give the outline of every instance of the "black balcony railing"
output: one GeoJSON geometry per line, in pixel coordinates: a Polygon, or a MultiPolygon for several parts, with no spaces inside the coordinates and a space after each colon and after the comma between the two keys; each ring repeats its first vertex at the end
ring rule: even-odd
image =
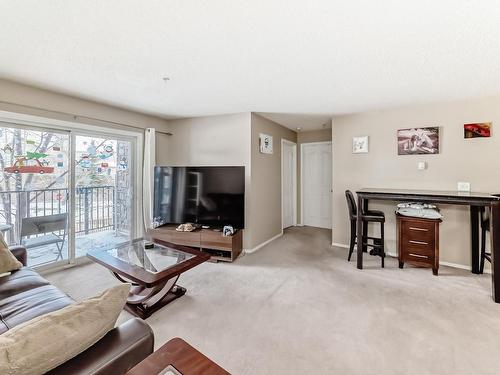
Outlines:
{"type": "MultiPolygon", "coordinates": [[[[9,243],[17,243],[21,232],[22,219],[28,217],[37,217],[69,212],[69,192],[67,188],[50,188],[46,189],[19,191],[8,191],[0,192],[0,225],[5,224],[10,228],[4,231],[9,243]]],[[[75,219],[75,233],[91,233],[115,228],[116,199],[115,198],[115,186],[99,186],[95,187],[76,187],[75,192],[75,206],[73,215],[75,219]]]]}
{"type": "Polygon", "coordinates": [[[76,220],[75,225],[76,229],[75,232],[79,233],[83,232],[87,234],[93,232],[115,228],[115,191],[114,186],[102,186],[98,187],[80,187],[76,189],[75,196],[75,214],[76,220]]]}

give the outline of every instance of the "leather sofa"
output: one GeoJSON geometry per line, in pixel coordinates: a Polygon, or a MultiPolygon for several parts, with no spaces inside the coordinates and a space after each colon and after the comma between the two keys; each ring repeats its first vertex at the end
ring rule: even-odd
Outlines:
{"type": "MultiPolygon", "coordinates": [[[[140,319],[134,318],[111,330],[99,341],[91,347],[70,360],[49,372],[50,375],[74,374],[118,375],[126,372],[153,352],[154,336],[150,327],[140,319]]],[[[52,285],[35,271],[26,267],[27,261],[26,249],[20,246],[11,247],[12,254],[25,266],[8,276],[0,277],[0,334],[15,326],[41,315],[58,310],[74,302],[71,298],[52,285]]]]}

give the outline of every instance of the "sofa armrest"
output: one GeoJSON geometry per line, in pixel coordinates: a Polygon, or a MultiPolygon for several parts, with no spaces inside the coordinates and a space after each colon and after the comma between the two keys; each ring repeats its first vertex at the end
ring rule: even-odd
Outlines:
{"type": "Polygon", "coordinates": [[[13,245],[15,246],[10,246],[9,249],[12,253],[23,265],[23,266],[27,266],[27,252],[25,247],[21,245],[13,245]]]}
{"type": "Polygon", "coordinates": [[[47,373],[46,375],[81,374],[108,375],[119,375],[125,373],[152,353],[154,349],[154,335],[149,325],[140,319],[133,318],[110,331],[99,341],[90,348],[68,361],[47,373]]]}

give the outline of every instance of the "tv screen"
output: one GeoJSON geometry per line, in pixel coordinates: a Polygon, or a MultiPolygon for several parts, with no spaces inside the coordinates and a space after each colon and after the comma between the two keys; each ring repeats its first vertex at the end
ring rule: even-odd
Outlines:
{"type": "Polygon", "coordinates": [[[221,227],[225,225],[231,225],[236,229],[244,229],[245,166],[182,167],[156,166],[154,172],[154,193],[153,226],[156,227],[168,224],[194,223],[216,227],[221,227]]]}

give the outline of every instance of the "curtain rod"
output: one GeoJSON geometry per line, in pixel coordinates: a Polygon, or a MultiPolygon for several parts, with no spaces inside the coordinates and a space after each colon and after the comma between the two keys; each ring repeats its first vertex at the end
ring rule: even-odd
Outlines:
{"type": "MultiPolygon", "coordinates": [[[[106,123],[115,125],[128,127],[136,129],[144,130],[146,129],[137,126],[111,121],[80,115],[77,115],[60,111],[54,110],[50,110],[43,108],[10,102],[4,101],[0,101],[0,104],[4,104],[17,106],[42,111],[49,113],[54,113],[63,115],[71,117],[75,120],[84,119],[106,123]]],[[[163,134],[170,136],[173,135],[171,132],[164,131],[155,129],[155,132],[163,134]]]]}

